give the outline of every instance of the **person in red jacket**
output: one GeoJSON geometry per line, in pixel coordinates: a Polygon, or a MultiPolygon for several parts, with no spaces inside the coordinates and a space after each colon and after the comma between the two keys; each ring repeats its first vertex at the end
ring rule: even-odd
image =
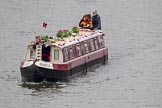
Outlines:
{"type": "Polygon", "coordinates": [[[79,23],[79,27],[87,29],[91,29],[92,27],[91,15],[89,14],[87,14],[83,16],[79,23]]]}

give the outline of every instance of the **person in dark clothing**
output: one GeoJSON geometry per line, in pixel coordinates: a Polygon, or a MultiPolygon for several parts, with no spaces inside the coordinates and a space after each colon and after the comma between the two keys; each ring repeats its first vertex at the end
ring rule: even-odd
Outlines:
{"type": "Polygon", "coordinates": [[[93,10],[92,22],[92,26],[93,24],[92,30],[101,30],[101,21],[100,17],[97,13],[97,10],[93,10]]]}

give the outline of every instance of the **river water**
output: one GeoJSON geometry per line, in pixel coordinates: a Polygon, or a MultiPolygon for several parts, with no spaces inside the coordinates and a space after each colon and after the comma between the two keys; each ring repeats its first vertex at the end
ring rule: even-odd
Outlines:
{"type": "Polygon", "coordinates": [[[162,0],[27,0],[0,0],[0,54],[1,52],[0,61],[0,108],[75,108],[162,108],[162,32],[162,0]],[[26,46],[34,39],[36,35],[45,35],[54,36],[59,29],[67,29],[72,27],[78,25],[79,21],[83,14],[91,13],[93,9],[97,9],[102,21],[102,28],[106,35],[105,40],[106,45],[109,49],[109,60],[107,64],[93,69],[88,72],[87,75],[76,78],[68,82],[47,83],[43,82],[39,84],[31,83],[33,84],[23,84],[21,81],[19,66],[25,55],[26,51],[26,46]],[[44,21],[48,23],[47,28],[42,28],[42,22],[44,21]]]}

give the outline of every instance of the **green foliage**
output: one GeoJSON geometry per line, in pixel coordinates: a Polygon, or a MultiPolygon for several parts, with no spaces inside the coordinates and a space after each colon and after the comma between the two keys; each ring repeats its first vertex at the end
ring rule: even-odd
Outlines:
{"type": "Polygon", "coordinates": [[[59,30],[56,35],[58,36],[56,37],[62,38],[71,36],[71,32],[68,30],[59,30]]]}
{"type": "Polygon", "coordinates": [[[48,36],[43,36],[42,35],[41,40],[44,40],[46,43],[48,40],[48,36]]]}
{"type": "Polygon", "coordinates": [[[78,34],[79,32],[79,28],[76,26],[72,28],[72,33],[74,33],[78,34]]]}

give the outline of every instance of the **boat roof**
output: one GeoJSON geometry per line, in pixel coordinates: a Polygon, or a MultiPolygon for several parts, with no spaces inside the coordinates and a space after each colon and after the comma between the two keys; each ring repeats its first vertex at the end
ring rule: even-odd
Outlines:
{"type": "MultiPolygon", "coordinates": [[[[73,34],[72,32],[72,35],[68,37],[62,38],[63,39],[56,37],[56,36],[51,39],[50,40],[49,38],[47,42],[43,42],[43,44],[45,44],[47,46],[57,46],[55,47],[63,48],[71,45],[76,44],[83,41],[93,38],[97,36],[105,34],[101,31],[103,30],[96,30],[84,29],[80,29],[79,32],[79,34],[73,34]]],[[[30,44],[34,44],[37,42],[35,41],[34,41],[30,44]]],[[[40,43],[42,43],[41,41],[40,43]]]]}

